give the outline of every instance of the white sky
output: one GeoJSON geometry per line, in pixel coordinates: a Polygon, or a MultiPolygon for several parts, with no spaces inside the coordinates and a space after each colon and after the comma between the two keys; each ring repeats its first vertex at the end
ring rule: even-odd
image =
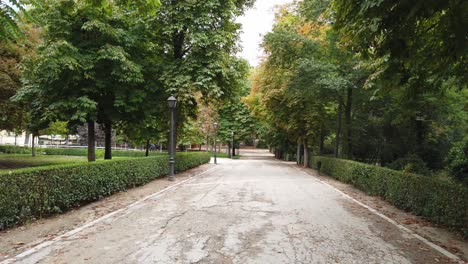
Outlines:
{"type": "Polygon", "coordinates": [[[242,24],[241,45],[243,49],[238,55],[243,58],[247,59],[252,66],[257,66],[263,53],[263,52],[260,46],[264,35],[271,30],[274,22],[274,14],[275,6],[294,2],[292,0],[256,0],[254,7],[249,10],[247,10],[244,16],[238,18],[237,21],[242,24]]]}

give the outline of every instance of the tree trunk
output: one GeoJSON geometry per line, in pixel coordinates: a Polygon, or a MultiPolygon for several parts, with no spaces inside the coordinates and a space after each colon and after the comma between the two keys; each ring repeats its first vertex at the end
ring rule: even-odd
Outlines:
{"type": "Polygon", "coordinates": [[[322,155],[323,155],[324,151],[324,145],[325,135],[325,131],[323,126],[321,126],[320,135],[320,139],[319,154],[322,155]]]}
{"type": "Polygon", "coordinates": [[[15,139],[14,142],[15,147],[17,144],[17,134],[15,131],[15,136],[14,139],[15,139]]]}
{"type": "Polygon", "coordinates": [[[89,162],[93,162],[96,160],[95,149],[95,122],[93,121],[88,121],[88,154],[87,152],[88,160],[89,162]]]}
{"type": "Polygon", "coordinates": [[[68,148],[69,146],[69,135],[66,135],[65,140],[65,144],[68,148]]]}
{"type": "Polygon", "coordinates": [[[308,144],[307,138],[305,138],[303,139],[304,153],[304,161],[303,163],[305,168],[308,168],[309,166],[309,152],[307,144],[308,144]]]}
{"type": "Polygon", "coordinates": [[[149,155],[150,140],[151,139],[147,139],[146,144],[146,149],[145,156],[148,157],[149,155]]]}
{"type": "Polygon", "coordinates": [[[301,142],[300,138],[297,142],[297,146],[296,159],[297,164],[299,165],[301,160],[300,161],[301,155],[301,142]]]}
{"type": "Polygon", "coordinates": [[[233,140],[232,145],[232,157],[235,157],[236,155],[235,147],[235,143],[233,140]]]}
{"type": "Polygon", "coordinates": [[[347,159],[351,159],[352,155],[352,142],[351,138],[352,128],[351,112],[352,108],[352,88],[348,88],[347,91],[347,100],[345,108],[345,123],[346,127],[345,138],[345,143],[346,157],[347,159]]]}
{"type": "Polygon", "coordinates": [[[29,146],[29,142],[30,134],[28,131],[26,131],[24,143],[24,146],[29,146]]]}
{"type": "Polygon", "coordinates": [[[105,143],[105,152],[104,159],[107,160],[111,160],[112,158],[112,123],[109,121],[104,124],[105,143]]]}
{"type": "Polygon", "coordinates": [[[339,149],[340,141],[341,129],[342,121],[341,123],[342,115],[342,99],[340,96],[338,99],[338,111],[337,115],[336,134],[335,147],[334,154],[335,158],[338,158],[339,156],[339,149]]]}
{"type": "Polygon", "coordinates": [[[33,132],[32,137],[32,157],[35,157],[36,156],[35,141],[35,135],[33,132]]]}

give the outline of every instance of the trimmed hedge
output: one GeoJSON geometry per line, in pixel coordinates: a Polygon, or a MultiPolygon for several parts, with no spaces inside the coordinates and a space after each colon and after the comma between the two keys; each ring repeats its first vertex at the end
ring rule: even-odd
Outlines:
{"type": "Polygon", "coordinates": [[[14,146],[6,145],[0,145],[0,153],[7,154],[31,154],[31,148],[27,147],[14,146]]]}
{"type": "Polygon", "coordinates": [[[443,225],[455,230],[461,231],[466,236],[468,236],[468,188],[460,184],[441,179],[402,172],[380,167],[352,161],[319,156],[313,156],[311,159],[311,164],[316,170],[319,161],[320,163],[320,171],[337,179],[346,183],[350,183],[368,194],[380,196],[397,207],[407,211],[411,211],[418,215],[425,217],[437,224],[443,225]]]}
{"type": "MultiPolygon", "coordinates": [[[[168,167],[168,156],[163,156],[123,160],[101,161],[92,163],[49,166],[16,170],[12,172],[0,174],[0,230],[31,219],[62,212],[75,206],[93,201],[120,191],[147,183],[156,178],[167,175],[168,167]]],[[[177,173],[209,162],[211,156],[206,153],[177,153],[175,169],[177,173]]]]}

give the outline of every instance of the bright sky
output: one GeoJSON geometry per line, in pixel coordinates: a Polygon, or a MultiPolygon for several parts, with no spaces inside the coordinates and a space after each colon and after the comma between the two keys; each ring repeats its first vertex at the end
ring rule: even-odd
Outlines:
{"type": "Polygon", "coordinates": [[[246,12],[244,16],[238,18],[237,21],[242,24],[241,45],[243,49],[239,56],[248,60],[251,66],[257,66],[263,53],[263,52],[260,46],[264,35],[271,30],[274,22],[274,14],[275,6],[294,2],[292,0],[256,0],[254,7],[246,12]]]}

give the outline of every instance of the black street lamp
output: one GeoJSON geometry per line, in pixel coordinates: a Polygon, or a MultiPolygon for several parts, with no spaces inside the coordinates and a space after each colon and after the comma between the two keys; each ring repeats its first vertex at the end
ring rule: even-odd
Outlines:
{"type": "Polygon", "coordinates": [[[170,128],[169,149],[169,180],[174,182],[175,178],[174,174],[175,156],[175,128],[174,111],[177,105],[177,100],[174,96],[170,96],[167,100],[168,104],[168,106],[170,109],[170,128]]]}
{"type": "Polygon", "coordinates": [[[214,124],[213,123],[215,132],[214,139],[214,163],[217,164],[217,154],[216,156],[217,149],[217,135],[218,123],[216,122],[214,124]]]}

